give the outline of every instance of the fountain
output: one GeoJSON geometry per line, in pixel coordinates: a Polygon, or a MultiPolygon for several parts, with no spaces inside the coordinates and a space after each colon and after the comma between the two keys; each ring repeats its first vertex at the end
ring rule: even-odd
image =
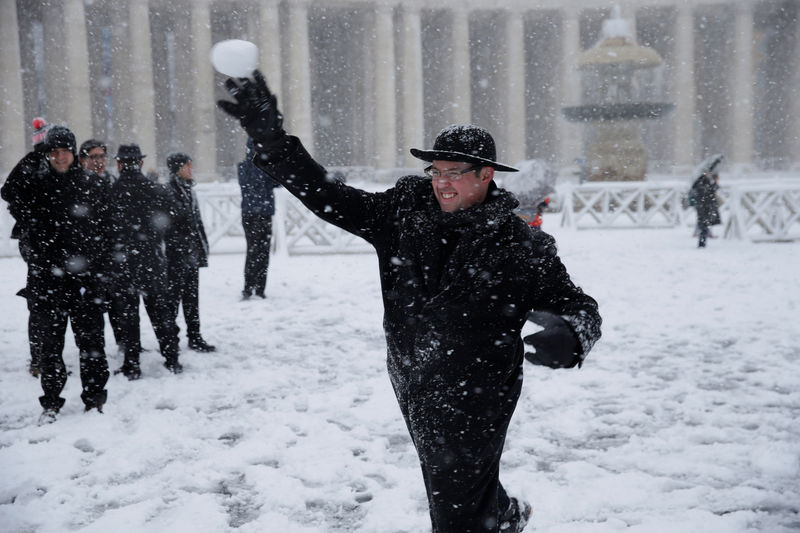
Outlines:
{"type": "Polygon", "coordinates": [[[638,45],[632,37],[628,22],[620,17],[620,8],[616,6],[611,17],[603,22],[602,37],[597,45],[579,55],[578,68],[583,72],[584,80],[591,89],[588,94],[593,101],[582,105],[562,108],[567,120],[588,124],[589,141],[586,155],[587,177],[588,181],[643,181],[647,168],[647,151],[640,138],[640,120],[660,118],[674,108],[673,104],[643,101],[637,72],[659,66],[663,60],[653,48],[638,45]]]}

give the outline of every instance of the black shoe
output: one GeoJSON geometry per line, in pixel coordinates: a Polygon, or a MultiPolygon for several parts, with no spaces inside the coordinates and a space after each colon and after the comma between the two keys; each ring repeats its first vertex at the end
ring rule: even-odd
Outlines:
{"type": "Polygon", "coordinates": [[[251,296],[251,294],[249,291],[245,290],[246,291],[242,291],[241,296],[241,300],[244,301],[249,300],[251,296]]]}
{"type": "Polygon", "coordinates": [[[89,412],[92,408],[96,409],[99,413],[103,414],[103,404],[101,403],[99,404],[89,405],[85,405],[84,412],[89,412]]]}
{"type": "Polygon", "coordinates": [[[202,337],[197,337],[188,340],[188,345],[189,349],[199,352],[214,352],[216,349],[216,347],[207,343],[202,337]]]}
{"type": "Polygon", "coordinates": [[[177,375],[183,372],[183,366],[178,362],[177,358],[173,359],[168,359],[164,364],[165,368],[166,368],[172,373],[177,375]]]}
{"type": "Polygon", "coordinates": [[[255,295],[256,296],[262,299],[266,299],[266,296],[264,292],[263,291],[261,292],[256,292],[255,295]]]}
{"type": "Polygon", "coordinates": [[[50,408],[45,408],[39,418],[38,423],[40,425],[50,424],[56,421],[58,412],[58,410],[50,408]]]}
{"type": "Polygon", "coordinates": [[[139,364],[130,362],[125,362],[120,368],[114,371],[114,375],[122,373],[129,381],[138,380],[141,376],[141,372],[139,364]]]}
{"type": "Polygon", "coordinates": [[[503,533],[521,533],[524,529],[528,522],[532,513],[532,509],[529,503],[525,502],[521,502],[516,498],[511,497],[508,509],[502,514],[499,530],[503,533]]]}

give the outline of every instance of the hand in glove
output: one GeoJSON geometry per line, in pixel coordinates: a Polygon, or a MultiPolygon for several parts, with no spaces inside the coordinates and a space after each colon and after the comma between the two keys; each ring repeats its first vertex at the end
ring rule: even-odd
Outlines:
{"type": "Polygon", "coordinates": [[[544,329],[533,334],[525,336],[522,340],[525,344],[534,348],[534,352],[525,352],[525,357],[531,364],[546,366],[552,368],[571,368],[577,365],[580,366],[582,360],[579,355],[580,349],[578,340],[568,323],[558,316],[546,313],[529,313],[528,320],[543,326],[544,329]]]}
{"type": "Polygon", "coordinates": [[[225,83],[226,88],[235,101],[218,100],[217,104],[224,112],[239,120],[242,126],[253,140],[267,150],[276,149],[285,142],[287,136],[282,126],[283,117],[277,107],[277,99],[268,88],[264,76],[256,69],[253,73],[253,79],[247,78],[228,78],[225,83]]]}

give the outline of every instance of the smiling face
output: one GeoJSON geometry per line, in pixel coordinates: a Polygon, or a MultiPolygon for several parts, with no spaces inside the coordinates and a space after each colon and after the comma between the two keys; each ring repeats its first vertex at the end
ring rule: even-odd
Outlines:
{"type": "Polygon", "coordinates": [[[473,170],[459,175],[458,179],[449,179],[445,176],[450,172],[465,170],[475,166],[471,163],[435,160],[432,163],[432,169],[438,170],[441,176],[431,180],[434,194],[443,212],[453,212],[465,209],[482,203],[486,196],[489,184],[493,177],[494,171],[493,167],[477,167],[473,170]]]}
{"type": "Polygon", "coordinates": [[[75,157],[71,150],[64,148],[54,148],[49,152],[48,157],[51,167],[58,173],[66,173],[74,161],[75,157]]]}
{"type": "Polygon", "coordinates": [[[81,163],[84,169],[97,174],[101,174],[106,170],[107,156],[105,150],[101,147],[94,147],[88,151],[87,155],[81,157],[81,163]]]}

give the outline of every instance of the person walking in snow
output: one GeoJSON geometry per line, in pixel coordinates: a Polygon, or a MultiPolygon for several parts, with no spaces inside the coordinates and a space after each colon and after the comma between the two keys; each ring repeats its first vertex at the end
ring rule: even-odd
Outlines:
{"type": "Polygon", "coordinates": [[[691,192],[697,213],[698,248],[706,247],[706,243],[710,233],[710,226],[721,224],[717,194],[719,188],[718,181],[718,175],[715,171],[714,173],[703,173],[692,185],[691,192]]]}
{"type": "Polygon", "coordinates": [[[214,352],[216,347],[205,342],[200,332],[199,301],[199,268],[208,266],[208,251],[209,247],[194,188],[192,159],[188,154],[177,152],[169,155],[166,161],[170,174],[167,189],[172,197],[171,221],[165,235],[167,267],[173,319],[177,319],[179,309],[182,305],[187,330],[188,346],[191,350],[202,352],[214,352]]]}
{"type": "Polygon", "coordinates": [[[544,232],[532,232],[516,213],[517,199],[494,184],[494,172],[517,170],[496,161],[495,143],[488,131],[472,124],[447,127],[437,136],[432,150],[411,149],[411,154],[427,163],[423,175],[405,176],[385,192],[369,193],[333,179],[306,151],[297,137],[287,135],[282,126],[282,117],[261,73],[255,70],[252,78],[226,79],[226,86],[234,101],[218,101],[219,108],[238,119],[255,144],[254,163],[281,184],[317,216],[370,242],[377,251],[383,300],[388,372],[402,413],[420,461],[434,533],[520,532],[531,514],[531,505],[507,494],[499,480],[500,461],[506,433],[522,387],[523,340],[520,333],[530,310],[553,313],[558,326],[526,337],[525,342],[542,351],[540,360],[556,367],[579,366],[601,333],[597,302],[573,284],[557,254],[554,240],[544,232]]]}
{"type": "Polygon", "coordinates": [[[164,187],[145,177],[141,171],[144,156],[137,144],[121,144],[116,157],[119,176],[112,186],[110,202],[112,265],[110,269],[114,276],[114,287],[112,302],[121,321],[123,336],[119,340],[124,352],[124,364],[114,373],[121,373],[132,381],[141,378],[140,355],[142,350],[140,336],[139,301],[141,296],[152,325],[168,370],[178,375],[184,369],[179,362],[179,345],[178,328],[171,310],[166,257],[164,251],[164,234],[169,224],[172,201],[164,187]]]}
{"type": "Polygon", "coordinates": [[[9,204],[10,211],[26,240],[28,271],[26,289],[30,314],[31,342],[36,344],[43,395],[39,399],[43,411],[40,422],[52,422],[66,401],[60,395],[66,383],[68,374],[63,355],[67,323],[71,323],[79,353],[79,364],[82,387],[81,398],[87,411],[94,408],[101,412],[107,398],[106,384],[109,376],[103,337],[103,308],[105,301],[104,268],[109,249],[106,238],[107,224],[107,189],[84,172],[78,163],[75,136],[67,127],[54,126],[47,133],[44,150],[28,153],[17,167],[21,171],[2,186],[2,196],[9,204]],[[16,179],[24,174],[25,180],[16,179]]]}
{"type": "Polygon", "coordinates": [[[253,140],[248,138],[245,160],[240,162],[237,167],[239,184],[241,191],[241,210],[242,224],[247,245],[244,272],[244,288],[241,296],[245,301],[254,295],[264,299],[267,279],[272,231],[272,218],[275,212],[274,189],[276,183],[252,163],[254,153],[253,140]]]}

